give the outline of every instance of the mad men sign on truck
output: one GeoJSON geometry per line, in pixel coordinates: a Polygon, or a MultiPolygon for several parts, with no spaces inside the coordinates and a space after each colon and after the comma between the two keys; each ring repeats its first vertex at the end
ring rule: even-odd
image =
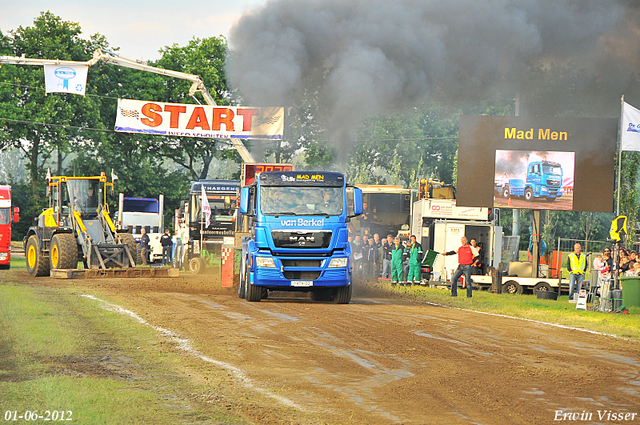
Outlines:
{"type": "Polygon", "coordinates": [[[284,107],[260,107],[216,106],[185,104],[179,104],[123,99],[119,99],[115,131],[122,132],[172,136],[211,138],[259,138],[282,139],[284,128],[284,107]]]}

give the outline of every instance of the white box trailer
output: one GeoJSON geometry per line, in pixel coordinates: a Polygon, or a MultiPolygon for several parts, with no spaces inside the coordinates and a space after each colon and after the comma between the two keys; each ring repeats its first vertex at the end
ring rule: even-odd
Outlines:
{"type": "MultiPolygon", "coordinates": [[[[483,256],[481,260],[485,267],[485,271],[487,266],[498,267],[500,260],[500,253],[502,245],[502,228],[490,222],[475,222],[456,220],[436,220],[431,228],[423,228],[423,241],[425,231],[433,232],[433,244],[431,249],[441,253],[457,250],[461,245],[461,239],[463,235],[469,239],[474,238],[483,249],[483,256]]],[[[458,255],[446,256],[439,255],[433,265],[432,279],[438,281],[449,281],[458,266],[458,255]]]]}
{"type": "MultiPolygon", "coordinates": [[[[502,261],[503,243],[502,227],[489,220],[489,209],[480,207],[458,207],[455,200],[424,199],[414,203],[411,230],[423,247],[423,250],[429,249],[442,253],[450,251],[455,251],[461,246],[461,237],[465,235],[468,239],[475,238],[484,251],[482,261],[485,266],[483,275],[472,275],[474,286],[487,288],[492,285],[492,277],[488,275],[486,267],[492,267],[498,269],[502,261]]],[[[502,280],[502,288],[503,292],[519,294],[525,291],[535,293],[536,289],[559,292],[559,288],[566,289],[567,281],[556,278],[520,276],[503,275],[502,280]]],[[[435,285],[447,285],[458,266],[458,255],[446,256],[439,255],[436,259],[431,270],[430,282],[435,285]]]]}
{"type": "MultiPolygon", "coordinates": [[[[502,246],[502,228],[489,219],[489,209],[482,207],[457,207],[456,200],[428,198],[415,202],[413,208],[411,234],[416,235],[424,250],[430,249],[441,253],[458,249],[461,244],[461,237],[465,236],[469,239],[474,238],[483,249],[483,256],[484,272],[488,266],[497,268],[500,262],[502,246]]],[[[458,256],[438,256],[431,270],[430,280],[438,284],[443,284],[449,281],[458,264],[458,256]]]]}

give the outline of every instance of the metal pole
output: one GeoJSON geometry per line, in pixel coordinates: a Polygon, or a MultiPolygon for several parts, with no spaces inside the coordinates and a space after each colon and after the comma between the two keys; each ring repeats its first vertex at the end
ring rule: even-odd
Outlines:
{"type": "Polygon", "coordinates": [[[616,216],[620,215],[620,191],[621,167],[622,159],[621,140],[622,132],[625,130],[622,128],[623,124],[624,100],[624,95],[622,95],[621,100],[621,115],[620,128],[620,132],[618,140],[618,156],[619,154],[618,163],[617,188],[616,212],[616,216]]]}
{"type": "Polygon", "coordinates": [[[558,278],[558,293],[559,297],[561,295],[562,271],[562,257],[560,249],[561,243],[561,239],[563,238],[558,237],[557,254],[556,259],[557,263],[553,265],[557,266],[556,267],[556,271],[558,278]]]}
{"type": "MultiPolygon", "coordinates": [[[[520,232],[519,228],[520,216],[520,210],[514,208],[512,211],[513,222],[512,225],[512,236],[518,236],[520,232]]],[[[519,93],[516,93],[515,104],[515,116],[520,116],[520,100],[519,93]]]]}
{"type": "Polygon", "coordinates": [[[533,210],[532,240],[532,278],[536,278],[539,277],[539,266],[540,252],[539,248],[540,232],[540,210],[533,210]]]}

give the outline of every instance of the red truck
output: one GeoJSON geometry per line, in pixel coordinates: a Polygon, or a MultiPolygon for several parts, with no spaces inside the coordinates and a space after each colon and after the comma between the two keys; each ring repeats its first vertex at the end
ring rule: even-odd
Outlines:
{"type": "Polygon", "coordinates": [[[10,269],[11,253],[11,222],[19,222],[19,207],[11,207],[11,186],[7,185],[0,185],[0,269],[10,269]]]}

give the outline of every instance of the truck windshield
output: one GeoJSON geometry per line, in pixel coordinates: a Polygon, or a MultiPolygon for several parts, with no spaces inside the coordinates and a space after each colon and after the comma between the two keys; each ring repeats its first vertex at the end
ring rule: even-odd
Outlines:
{"type": "Polygon", "coordinates": [[[344,204],[342,187],[308,187],[264,186],[260,188],[261,208],[262,213],[268,215],[338,215],[342,214],[344,204]]]}
{"type": "Polygon", "coordinates": [[[547,175],[552,175],[561,176],[562,174],[562,168],[558,166],[543,166],[543,173],[547,175]]]}
{"type": "MultiPolygon", "coordinates": [[[[231,221],[234,215],[235,209],[236,196],[222,195],[216,195],[208,194],[207,197],[208,202],[211,209],[211,219],[219,221],[231,221]]],[[[192,211],[193,214],[192,221],[197,222],[202,221],[202,199],[199,193],[193,195],[193,200],[195,207],[192,211]]]]}
{"type": "Polygon", "coordinates": [[[0,225],[10,224],[10,208],[6,207],[8,208],[0,208],[0,225]]]}
{"type": "Polygon", "coordinates": [[[71,180],[67,180],[67,185],[69,198],[75,210],[82,214],[89,213],[96,213],[99,202],[98,190],[100,182],[97,180],[85,180],[73,179],[71,180]]]}

